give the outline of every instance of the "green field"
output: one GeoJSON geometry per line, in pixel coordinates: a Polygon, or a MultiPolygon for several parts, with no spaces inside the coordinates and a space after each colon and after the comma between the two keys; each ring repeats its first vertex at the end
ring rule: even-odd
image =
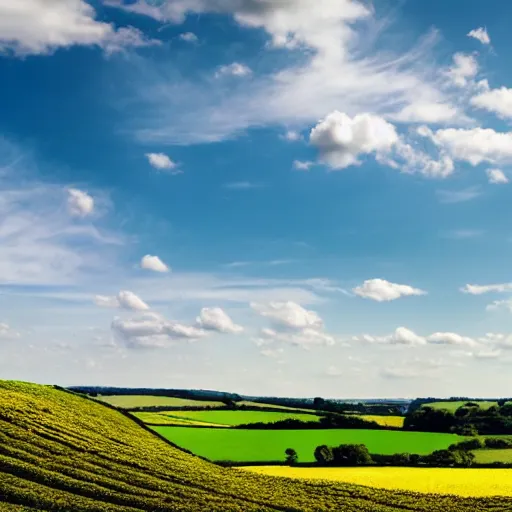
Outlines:
{"type": "Polygon", "coordinates": [[[512,464],[512,449],[482,449],[480,450],[474,450],[473,452],[476,458],[475,460],[477,463],[486,464],[496,462],[500,462],[512,464]]]}
{"type": "Polygon", "coordinates": [[[236,402],[237,406],[244,406],[264,408],[274,409],[278,409],[286,411],[305,412],[310,412],[312,413],[317,412],[313,409],[301,408],[297,408],[279,405],[262,403],[244,400],[242,401],[236,402]]]}
{"type": "Polygon", "coordinates": [[[230,426],[198,421],[190,420],[183,418],[174,417],[168,413],[156,412],[131,412],[132,415],[149,425],[165,425],[188,426],[202,426],[223,427],[227,428],[230,426]]]}
{"type": "Polygon", "coordinates": [[[504,497],[493,499],[428,495],[376,489],[335,482],[282,479],[216,466],[171,446],[121,413],[78,395],[46,386],[0,380],[0,512],[7,512],[240,512],[321,512],[325,511],[362,512],[450,512],[475,511],[512,512],[512,498],[504,497]]]}
{"type": "Polygon", "coordinates": [[[140,407],[162,407],[166,406],[171,407],[202,407],[206,408],[215,407],[221,407],[226,405],[222,402],[216,401],[208,401],[194,400],[162,396],[138,395],[106,395],[96,397],[97,399],[123,409],[130,409],[140,407]]]}
{"type": "Polygon", "coordinates": [[[233,426],[252,423],[268,423],[290,419],[297,419],[303,421],[319,421],[319,417],[314,415],[295,413],[272,412],[258,411],[232,411],[207,410],[203,411],[171,411],[163,413],[173,417],[200,422],[204,422],[216,424],[233,426]]]}
{"type": "Polygon", "coordinates": [[[451,434],[374,430],[329,429],[325,430],[246,430],[172,427],[151,427],[157,432],[181,447],[214,461],[256,462],[269,461],[283,461],[286,448],[294,448],[298,453],[300,462],[311,462],[315,460],[313,454],[316,447],[323,444],[331,446],[349,443],[361,443],[366,445],[371,453],[382,454],[390,454],[404,452],[422,454],[428,454],[435,450],[447,448],[451,444],[459,441],[464,438],[451,434]]]}
{"type": "MultiPolygon", "coordinates": [[[[431,407],[435,409],[444,409],[448,410],[453,413],[460,407],[467,403],[469,401],[455,401],[449,402],[435,402],[424,404],[423,403],[422,407],[431,407]]],[[[497,405],[497,402],[487,401],[476,401],[481,409],[487,409],[492,406],[497,405]]]]}

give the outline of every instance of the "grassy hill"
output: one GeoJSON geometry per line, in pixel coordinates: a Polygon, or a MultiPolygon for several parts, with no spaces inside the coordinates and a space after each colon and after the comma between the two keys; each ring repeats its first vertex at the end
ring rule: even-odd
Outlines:
{"type": "Polygon", "coordinates": [[[235,469],[221,468],[173,447],[120,412],[93,401],[55,388],[16,382],[0,381],[0,511],[91,512],[171,512],[188,511],[215,512],[288,511],[300,512],[338,510],[346,512],[388,512],[402,510],[429,512],[490,511],[512,511],[512,498],[480,499],[435,496],[373,489],[357,486],[324,482],[300,481],[246,473],[235,469]]]}

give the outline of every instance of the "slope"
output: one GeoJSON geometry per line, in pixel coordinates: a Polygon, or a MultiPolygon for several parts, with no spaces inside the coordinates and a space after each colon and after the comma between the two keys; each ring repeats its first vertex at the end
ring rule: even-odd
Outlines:
{"type": "Polygon", "coordinates": [[[246,473],[235,469],[221,468],[173,447],[118,411],[77,395],[50,387],[16,382],[0,381],[0,500],[3,504],[0,510],[31,510],[59,512],[131,512],[210,511],[214,512],[289,511],[303,512],[328,510],[389,512],[395,510],[436,511],[512,511],[512,499],[465,499],[380,490],[350,485],[283,479],[246,473]]]}

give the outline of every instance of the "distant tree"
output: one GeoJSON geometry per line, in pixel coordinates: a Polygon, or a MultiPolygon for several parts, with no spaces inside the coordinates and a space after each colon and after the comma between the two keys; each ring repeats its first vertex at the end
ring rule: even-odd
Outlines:
{"type": "Polygon", "coordinates": [[[287,448],[285,451],[286,458],[286,462],[291,465],[296,464],[298,461],[298,455],[296,451],[292,448],[287,448]]]}
{"type": "Polygon", "coordinates": [[[231,399],[225,399],[224,402],[227,408],[228,407],[230,409],[236,409],[236,403],[231,399]]]}
{"type": "Polygon", "coordinates": [[[480,404],[476,402],[473,402],[469,401],[464,404],[465,407],[478,407],[479,409],[480,405],[480,404]]]}
{"type": "Polygon", "coordinates": [[[315,397],[313,401],[314,408],[316,409],[320,409],[325,405],[325,401],[323,398],[319,397],[315,397]]]}
{"type": "Polygon", "coordinates": [[[502,406],[501,406],[499,411],[501,415],[509,417],[512,416],[512,403],[506,403],[502,406]]]}

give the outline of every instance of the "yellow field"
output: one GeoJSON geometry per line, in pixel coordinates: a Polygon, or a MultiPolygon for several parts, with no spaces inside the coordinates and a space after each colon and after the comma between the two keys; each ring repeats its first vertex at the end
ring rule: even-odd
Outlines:
{"type": "Polygon", "coordinates": [[[297,468],[285,466],[252,466],[236,468],[242,470],[246,470],[261,474],[311,480],[322,480],[337,481],[368,486],[377,488],[412,491],[433,494],[453,494],[466,497],[499,496],[512,496],[512,469],[466,469],[436,468],[412,468],[384,467],[364,468],[360,467],[338,468],[297,468]]]}
{"type": "Polygon", "coordinates": [[[362,415],[361,418],[370,421],[374,421],[380,425],[385,426],[402,428],[404,423],[404,416],[390,416],[368,415],[362,415]]]}

